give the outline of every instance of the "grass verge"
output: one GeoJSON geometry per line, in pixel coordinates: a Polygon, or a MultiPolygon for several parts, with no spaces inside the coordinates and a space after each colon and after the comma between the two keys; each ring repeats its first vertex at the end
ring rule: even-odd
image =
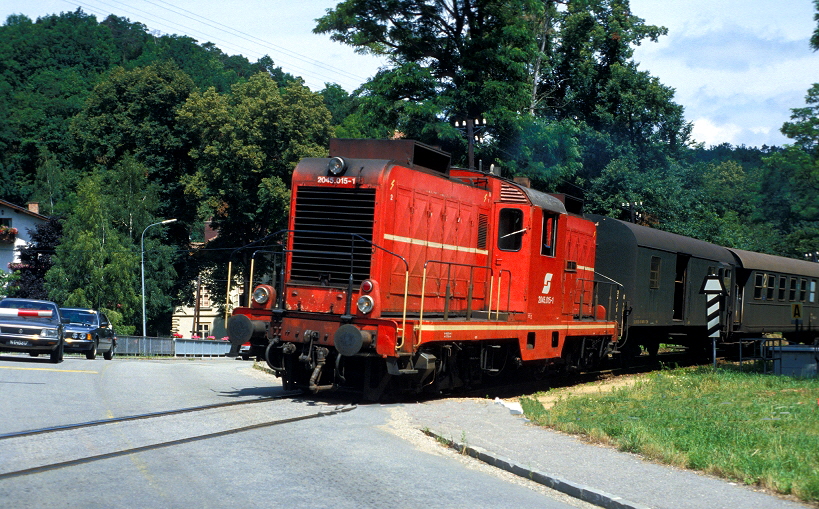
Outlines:
{"type": "Polygon", "coordinates": [[[681,467],[697,470],[797,497],[808,502],[819,502],[819,379],[805,379],[740,372],[729,367],[717,369],[698,367],[655,372],[630,387],[615,388],[611,391],[561,398],[547,411],[537,400],[537,395],[520,399],[524,413],[533,422],[616,446],[621,450],[638,453],[651,459],[681,467]]]}

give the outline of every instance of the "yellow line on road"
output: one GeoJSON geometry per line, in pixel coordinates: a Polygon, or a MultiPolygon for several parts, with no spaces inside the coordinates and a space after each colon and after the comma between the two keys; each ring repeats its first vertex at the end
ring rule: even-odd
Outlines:
{"type": "Polygon", "coordinates": [[[76,373],[81,373],[98,374],[98,371],[80,370],[68,370],[52,368],[40,368],[22,367],[4,366],[0,366],[0,369],[25,370],[51,371],[61,372],[76,373]]]}

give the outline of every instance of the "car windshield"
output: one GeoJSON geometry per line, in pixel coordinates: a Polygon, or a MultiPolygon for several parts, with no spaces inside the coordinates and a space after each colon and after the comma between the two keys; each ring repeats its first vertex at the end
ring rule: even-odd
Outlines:
{"type": "Polygon", "coordinates": [[[68,309],[61,308],[61,313],[65,322],[77,324],[90,325],[96,324],[96,314],[85,311],[68,309]]]}
{"type": "Polygon", "coordinates": [[[50,311],[51,315],[46,317],[38,316],[20,316],[8,315],[0,316],[3,320],[26,321],[34,321],[59,323],[59,317],[56,306],[47,302],[40,302],[15,299],[3,299],[0,303],[0,309],[17,309],[33,311],[50,311]]]}

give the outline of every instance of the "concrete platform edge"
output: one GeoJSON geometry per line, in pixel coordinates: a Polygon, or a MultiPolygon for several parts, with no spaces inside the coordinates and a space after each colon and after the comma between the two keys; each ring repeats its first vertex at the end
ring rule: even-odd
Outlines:
{"type": "Polygon", "coordinates": [[[554,475],[530,469],[517,463],[510,459],[499,456],[479,447],[466,445],[447,438],[433,430],[426,428],[421,431],[431,437],[463,454],[468,455],[494,467],[499,468],[520,477],[525,478],[565,494],[589,503],[608,509],[652,509],[648,506],[629,501],[609,493],[581,484],[561,479],[554,475]]]}

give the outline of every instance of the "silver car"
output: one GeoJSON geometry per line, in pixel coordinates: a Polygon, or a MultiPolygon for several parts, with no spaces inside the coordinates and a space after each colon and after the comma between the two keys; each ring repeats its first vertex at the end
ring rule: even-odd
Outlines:
{"type": "Polygon", "coordinates": [[[0,301],[0,351],[25,352],[33,356],[49,353],[51,362],[58,363],[63,360],[64,343],[63,336],[63,326],[58,306],[54,302],[27,299],[7,298],[0,301]]]}

